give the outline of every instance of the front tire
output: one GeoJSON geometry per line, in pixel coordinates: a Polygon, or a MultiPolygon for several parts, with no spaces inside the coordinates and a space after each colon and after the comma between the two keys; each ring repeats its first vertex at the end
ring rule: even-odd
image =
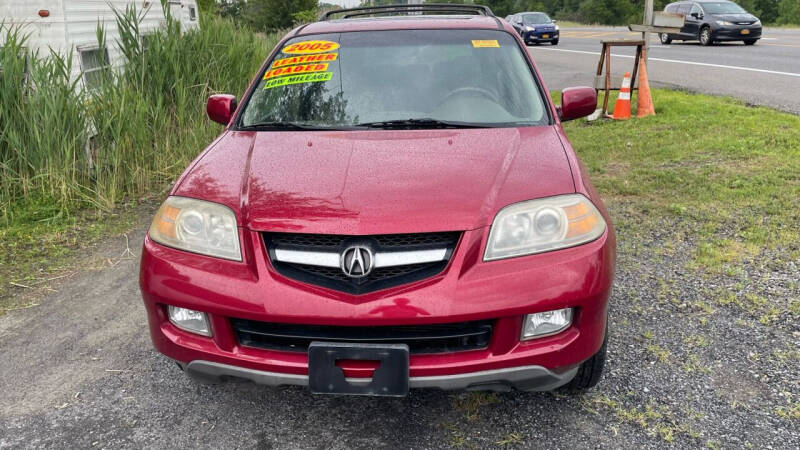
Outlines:
{"type": "Polygon", "coordinates": [[[660,33],[659,38],[660,38],[660,42],[664,45],[668,45],[672,43],[672,39],[670,38],[668,34],[664,33],[660,33]]]}
{"type": "Polygon", "coordinates": [[[555,46],[556,45],[558,45],[559,41],[558,39],[551,41],[551,44],[555,46]]]}
{"type": "Polygon", "coordinates": [[[699,36],[699,40],[702,46],[709,46],[713,44],[713,41],[710,27],[706,26],[700,30],[699,36]]]}
{"type": "Polygon", "coordinates": [[[751,39],[749,40],[744,40],[744,44],[748,46],[754,45],[758,40],[759,39],[751,39]]]}
{"type": "Polygon", "coordinates": [[[607,346],[608,332],[607,330],[601,347],[596,354],[581,364],[576,375],[570,382],[563,386],[564,390],[575,392],[582,391],[596,386],[600,380],[603,372],[607,353],[607,346]]]}

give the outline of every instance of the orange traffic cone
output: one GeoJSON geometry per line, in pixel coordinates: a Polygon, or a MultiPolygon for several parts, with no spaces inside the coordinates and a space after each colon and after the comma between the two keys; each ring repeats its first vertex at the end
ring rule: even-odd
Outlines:
{"type": "Polygon", "coordinates": [[[645,58],[642,54],[640,73],[637,109],[637,117],[640,118],[655,114],[655,112],[648,80],[645,58]]]}
{"type": "Polygon", "coordinates": [[[631,74],[627,71],[624,76],[622,84],[618,98],[616,102],[612,118],[616,120],[625,120],[631,118],[631,74]]]}

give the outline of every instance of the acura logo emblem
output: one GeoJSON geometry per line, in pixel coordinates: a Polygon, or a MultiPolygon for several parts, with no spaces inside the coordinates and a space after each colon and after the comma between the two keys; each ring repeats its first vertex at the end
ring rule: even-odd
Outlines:
{"type": "Polygon", "coordinates": [[[345,275],[354,278],[360,278],[369,274],[373,266],[373,254],[367,247],[361,246],[351,246],[344,250],[341,256],[341,269],[345,275]]]}

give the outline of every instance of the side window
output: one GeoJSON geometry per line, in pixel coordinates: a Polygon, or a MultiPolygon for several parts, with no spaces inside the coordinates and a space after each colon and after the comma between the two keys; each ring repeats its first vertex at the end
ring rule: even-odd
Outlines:
{"type": "Polygon", "coordinates": [[[666,6],[665,11],[665,12],[670,13],[677,13],[678,7],[678,5],[673,3],[666,6]]]}
{"type": "Polygon", "coordinates": [[[86,88],[90,90],[96,90],[101,84],[103,79],[110,71],[110,64],[107,48],[94,48],[92,49],[79,49],[81,64],[81,69],[83,73],[83,81],[86,88]]]}
{"type": "Polygon", "coordinates": [[[703,15],[702,12],[701,8],[696,4],[693,4],[692,6],[689,15],[696,14],[698,15],[698,17],[703,15]]]}
{"type": "Polygon", "coordinates": [[[677,11],[679,14],[683,14],[687,16],[688,16],[692,5],[688,3],[684,4],[680,4],[677,11]]]}

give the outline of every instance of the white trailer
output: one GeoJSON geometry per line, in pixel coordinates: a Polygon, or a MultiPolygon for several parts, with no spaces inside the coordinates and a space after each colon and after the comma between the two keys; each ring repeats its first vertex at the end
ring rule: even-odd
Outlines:
{"type": "MultiPolygon", "coordinates": [[[[10,26],[20,26],[23,34],[28,36],[26,46],[41,57],[49,55],[51,49],[65,56],[69,52],[73,52],[73,80],[81,76],[81,82],[89,90],[97,79],[96,72],[121,66],[124,57],[116,44],[119,37],[114,10],[123,11],[130,5],[136,6],[137,12],[145,12],[140,28],[143,35],[153,32],[167,23],[159,0],[0,0],[0,20],[6,28],[10,26]],[[100,48],[97,38],[97,24],[103,27],[105,34],[105,48],[100,48]]],[[[199,15],[196,0],[168,0],[171,15],[181,24],[182,31],[199,27],[199,15]]],[[[4,36],[0,34],[0,47],[3,43],[4,36]]]]}

